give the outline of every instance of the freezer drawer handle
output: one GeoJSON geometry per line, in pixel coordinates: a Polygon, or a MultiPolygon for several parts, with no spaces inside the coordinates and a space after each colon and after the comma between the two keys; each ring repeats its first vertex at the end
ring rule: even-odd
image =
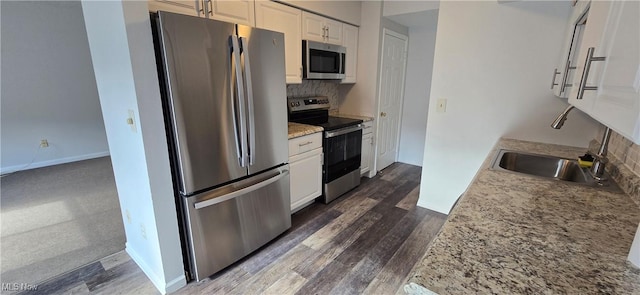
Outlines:
{"type": "Polygon", "coordinates": [[[273,183],[288,175],[289,175],[289,170],[284,169],[280,170],[278,174],[270,178],[258,183],[241,189],[228,194],[203,201],[195,203],[194,206],[195,209],[200,209],[226,201],[240,196],[253,191],[257,190],[273,183]]]}

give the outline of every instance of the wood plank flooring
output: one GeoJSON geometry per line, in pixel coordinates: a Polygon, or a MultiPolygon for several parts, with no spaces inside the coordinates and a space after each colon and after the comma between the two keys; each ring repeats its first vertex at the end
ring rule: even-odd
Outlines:
{"type": "MultiPolygon", "coordinates": [[[[210,278],[200,282],[192,282],[174,294],[399,294],[412,269],[422,256],[446,219],[446,215],[415,206],[418,196],[421,167],[397,163],[388,167],[372,179],[363,179],[363,183],[357,188],[328,205],[315,203],[292,215],[292,228],[273,241],[249,256],[210,278]]],[[[35,293],[48,294],[158,294],[157,290],[125,252],[121,252],[39,285],[35,293]]]]}

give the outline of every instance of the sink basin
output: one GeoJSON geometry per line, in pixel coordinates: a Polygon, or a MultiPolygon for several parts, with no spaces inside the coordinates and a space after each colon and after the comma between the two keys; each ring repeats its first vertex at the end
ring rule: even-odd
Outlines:
{"type": "Polygon", "coordinates": [[[556,180],[589,186],[605,187],[618,190],[617,185],[605,174],[606,181],[598,181],[592,177],[587,168],[581,168],[576,160],[546,155],[542,155],[510,150],[500,150],[491,167],[492,170],[497,170],[515,173],[530,175],[543,178],[556,180]]]}

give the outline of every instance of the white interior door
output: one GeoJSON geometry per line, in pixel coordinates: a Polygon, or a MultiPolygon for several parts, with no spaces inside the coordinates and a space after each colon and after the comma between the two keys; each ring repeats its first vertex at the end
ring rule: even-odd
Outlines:
{"type": "Polygon", "coordinates": [[[386,29],[384,29],[381,61],[381,72],[379,84],[378,101],[378,112],[377,116],[378,128],[378,135],[376,161],[376,170],[381,170],[388,166],[396,161],[398,149],[400,120],[405,80],[406,60],[408,37],[386,29]]]}

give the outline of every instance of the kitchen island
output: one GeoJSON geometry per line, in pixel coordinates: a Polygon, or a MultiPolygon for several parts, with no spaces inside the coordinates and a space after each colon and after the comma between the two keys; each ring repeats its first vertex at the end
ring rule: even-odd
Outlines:
{"type": "MultiPolygon", "coordinates": [[[[430,294],[429,290],[441,294],[586,294],[597,293],[620,294],[640,294],[640,271],[626,261],[640,218],[640,209],[636,195],[630,196],[621,191],[617,192],[489,169],[498,150],[506,149],[571,158],[584,154],[586,149],[505,139],[501,139],[490,154],[468,189],[452,211],[437,237],[409,277],[405,291],[411,294],[430,294]]],[[[632,179],[637,182],[637,177],[628,177],[624,166],[612,170],[617,179],[632,179]]],[[[635,184],[620,183],[621,188],[635,184]]]]}

